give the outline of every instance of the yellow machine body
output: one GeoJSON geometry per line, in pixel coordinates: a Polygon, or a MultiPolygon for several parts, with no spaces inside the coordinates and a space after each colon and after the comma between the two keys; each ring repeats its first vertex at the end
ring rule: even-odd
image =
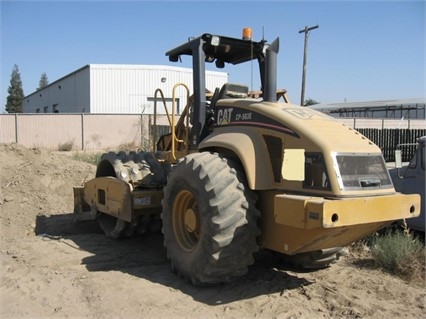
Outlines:
{"type": "Polygon", "coordinates": [[[339,246],[344,247],[364,237],[395,220],[416,216],[420,210],[418,194],[404,195],[398,194],[355,198],[325,199],[321,197],[315,197],[299,195],[288,195],[271,192],[261,192],[260,206],[267,208],[263,210],[262,223],[262,231],[258,242],[263,246],[287,254],[292,254],[339,246]]]}
{"type": "MultiPolygon", "coordinates": [[[[193,38],[166,53],[170,61],[178,62],[182,55],[193,55],[193,95],[189,97],[189,88],[183,84],[176,84],[173,89],[171,113],[166,109],[171,132],[158,138],[153,133],[152,150],[145,152],[124,152],[104,154],[98,166],[96,178],[74,189],[75,211],[81,221],[86,213],[93,219],[96,215],[107,237],[116,238],[130,234],[141,223],[145,230],[152,220],[161,222],[168,257],[177,273],[195,284],[225,282],[246,272],[249,264],[253,263],[253,254],[260,246],[289,255],[308,254],[331,248],[346,246],[397,220],[420,216],[420,195],[403,195],[395,191],[379,147],[355,130],[320,112],[290,103],[285,90],[276,89],[276,57],[279,47],[278,38],[269,45],[264,40],[257,42],[207,34],[197,38],[193,38]],[[217,67],[223,67],[225,63],[237,64],[258,59],[262,85],[262,92],[249,92],[247,86],[229,83],[211,93],[206,88],[204,63],[216,61],[217,67]],[[187,103],[179,120],[175,121],[175,88],[183,85],[188,91],[187,103]]],[[[165,105],[164,95],[159,88],[154,94],[161,93],[165,105]]],[[[156,115],[154,110],[154,133],[156,129],[156,115]]]]}

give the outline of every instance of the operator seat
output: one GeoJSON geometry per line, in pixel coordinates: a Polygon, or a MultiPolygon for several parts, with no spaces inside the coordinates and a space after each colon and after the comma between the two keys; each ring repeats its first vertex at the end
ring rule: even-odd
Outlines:
{"type": "Polygon", "coordinates": [[[247,98],[248,96],[248,87],[244,85],[229,83],[225,83],[222,87],[219,93],[219,99],[230,98],[247,98]]]}
{"type": "Polygon", "coordinates": [[[216,90],[211,100],[211,102],[210,106],[212,110],[214,110],[216,105],[216,102],[221,99],[230,98],[247,98],[248,96],[248,87],[244,85],[229,83],[225,83],[220,90],[219,92],[216,88],[216,90]]]}

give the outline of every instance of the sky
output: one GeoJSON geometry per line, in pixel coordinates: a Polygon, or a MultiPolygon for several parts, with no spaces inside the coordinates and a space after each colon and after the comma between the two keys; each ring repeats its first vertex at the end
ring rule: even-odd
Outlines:
{"type": "MultiPolygon", "coordinates": [[[[258,1],[87,1],[0,1],[0,113],[4,113],[13,66],[18,65],[25,95],[33,93],[38,86],[41,75],[44,71],[51,83],[88,64],[141,64],[191,67],[191,59],[184,56],[181,63],[168,62],[165,52],[187,41],[188,37],[196,37],[206,33],[240,38],[244,27],[252,27],[255,42],[265,38],[269,43],[279,37],[280,47],[278,58],[278,80],[277,87],[286,89],[292,102],[300,104],[305,33],[298,33],[307,26],[320,26],[309,33],[305,95],[305,99],[310,98],[323,103],[414,98],[425,97],[426,88],[425,77],[426,6],[423,0],[409,1],[258,1]]],[[[230,82],[244,84],[255,90],[260,88],[257,64],[246,63],[238,66],[227,65],[224,69],[216,69],[214,65],[207,65],[207,69],[228,72],[230,82]]]]}

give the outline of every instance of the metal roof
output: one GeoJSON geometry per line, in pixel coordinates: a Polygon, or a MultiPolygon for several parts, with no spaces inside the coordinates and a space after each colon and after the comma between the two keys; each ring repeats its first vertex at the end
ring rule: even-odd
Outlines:
{"type": "Polygon", "coordinates": [[[310,108],[318,110],[336,110],[340,109],[375,108],[392,107],[405,106],[426,105],[426,100],[424,96],[420,98],[401,99],[385,100],[368,101],[354,102],[345,102],[327,103],[323,103],[309,106],[310,108]]]}
{"type": "Polygon", "coordinates": [[[194,55],[192,45],[200,38],[203,40],[203,48],[208,62],[212,62],[216,59],[219,61],[226,63],[237,64],[245,62],[265,56],[265,51],[266,41],[263,40],[258,42],[215,35],[207,34],[203,34],[201,37],[193,39],[167,52],[166,55],[169,56],[170,61],[177,62],[180,55],[194,55]]]}

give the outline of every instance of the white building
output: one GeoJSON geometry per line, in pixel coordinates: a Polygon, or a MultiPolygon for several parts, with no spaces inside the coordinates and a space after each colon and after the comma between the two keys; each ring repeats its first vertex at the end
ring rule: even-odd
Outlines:
{"type": "MultiPolygon", "coordinates": [[[[127,65],[105,64],[89,64],[55,81],[44,88],[25,97],[23,107],[24,113],[99,113],[154,114],[154,94],[159,87],[162,91],[171,113],[173,88],[178,83],[185,83],[193,95],[193,86],[192,69],[178,67],[155,65],[127,65]]],[[[206,71],[206,87],[213,92],[216,87],[220,87],[228,81],[228,74],[224,72],[206,71]]],[[[180,85],[175,89],[176,103],[176,113],[180,114],[187,102],[187,91],[180,85]]],[[[165,113],[160,93],[157,93],[157,114],[165,113]]]]}

